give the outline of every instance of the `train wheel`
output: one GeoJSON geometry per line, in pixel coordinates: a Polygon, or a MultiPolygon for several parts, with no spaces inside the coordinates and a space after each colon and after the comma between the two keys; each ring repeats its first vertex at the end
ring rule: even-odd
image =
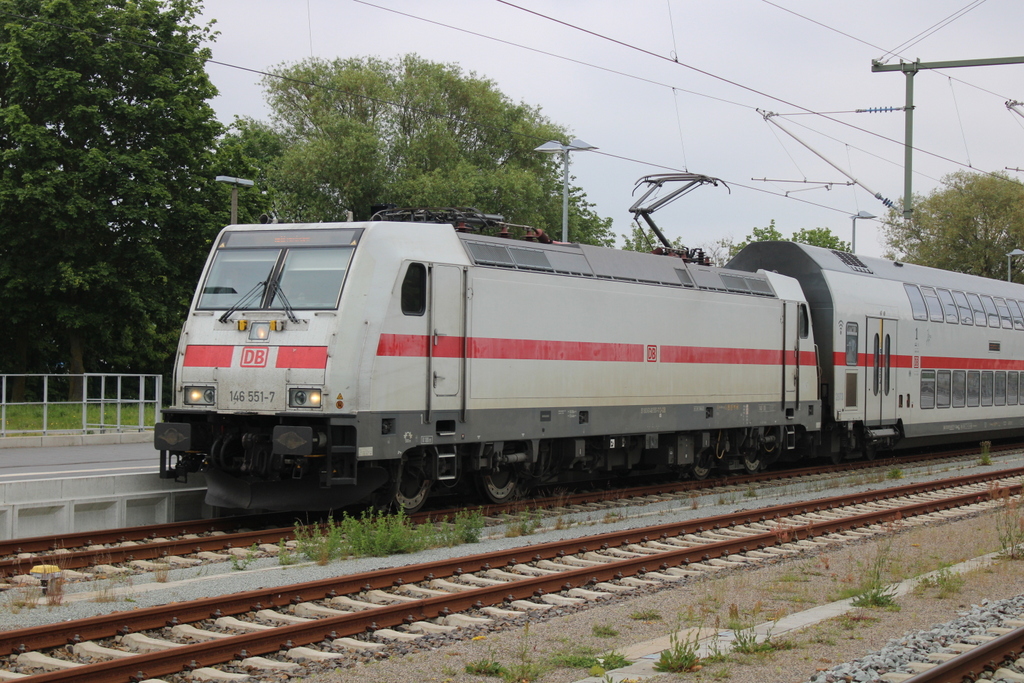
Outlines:
{"type": "Polygon", "coordinates": [[[506,466],[488,473],[478,475],[477,483],[481,492],[491,503],[500,504],[507,502],[515,497],[519,488],[519,472],[512,466],[506,466]]]}
{"type": "Polygon", "coordinates": [[[745,454],[742,459],[742,463],[745,471],[750,474],[755,474],[763,468],[763,461],[757,454],[745,454]]]}
{"type": "Polygon", "coordinates": [[[712,464],[710,458],[706,458],[698,455],[691,469],[694,479],[703,480],[708,477],[712,469],[712,464]]]}
{"type": "Polygon", "coordinates": [[[403,463],[400,481],[394,496],[394,503],[397,509],[401,510],[407,514],[412,514],[419,511],[424,505],[426,501],[433,482],[428,479],[420,466],[408,462],[403,463]]]}
{"type": "Polygon", "coordinates": [[[873,446],[865,446],[864,453],[866,460],[870,461],[874,461],[877,456],[877,449],[873,446]]]}

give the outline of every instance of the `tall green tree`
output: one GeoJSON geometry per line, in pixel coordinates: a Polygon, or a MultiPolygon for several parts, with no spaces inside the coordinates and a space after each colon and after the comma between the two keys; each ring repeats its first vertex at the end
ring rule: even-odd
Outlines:
{"type": "MultiPolygon", "coordinates": [[[[542,228],[554,236],[560,235],[562,183],[560,160],[534,151],[539,144],[552,139],[569,141],[567,132],[544,117],[538,108],[509,100],[490,80],[463,73],[458,66],[433,63],[412,54],[392,61],[369,57],[330,61],[314,59],[280,67],[263,82],[273,115],[271,125],[282,141],[279,155],[266,146],[267,175],[274,192],[279,217],[286,221],[343,220],[349,210],[357,220],[370,218],[372,205],[391,203],[401,206],[472,206],[486,213],[501,214],[510,222],[542,228]]],[[[570,241],[612,244],[611,220],[599,217],[582,192],[574,186],[570,199],[570,241]]],[[[266,132],[250,123],[243,133],[251,138],[266,132]]]]}
{"type": "MultiPolygon", "coordinates": [[[[1001,173],[987,174],[959,171],[943,177],[941,187],[924,197],[916,197],[911,221],[903,220],[901,205],[891,209],[884,222],[884,233],[889,257],[923,265],[993,278],[1006,279],[1006,254],[1014,249],[1024,247],[1024,184],[1001,173]]],[[[1016,280],[1020,281],[1020,263],[1016,263],[1016,280]]]]}
{"type": "Polygon", "coordinates": [[[213,187],[213,148],[221,129],[208,102],[216,93],[204,69],[209,50],[200,46],[213,38],[208,27],[195,26],[200,4],[193,0],[0,0],[0,217],[0,300],[5,316],[0,363],[1,371],[162,371],[175,345],[183,315],[212,236],[223,217],[225,189],[213,187]]]}
{"type": "MultiPolygon", "coordinates": [[[[794,232],[788,241],[806,244],[841,251],[850,251],[850,244],[843,241],[826,227],[819,227],[815,228],[804,228],[794,232]]],[[[741,243],[728,245],[728,251],[730,258],[738,253],[751,242],[770,241],[782,241],[787,240],[777,228],[772,218],[769,225],[763,228],[755,227],[741,243]]]]}

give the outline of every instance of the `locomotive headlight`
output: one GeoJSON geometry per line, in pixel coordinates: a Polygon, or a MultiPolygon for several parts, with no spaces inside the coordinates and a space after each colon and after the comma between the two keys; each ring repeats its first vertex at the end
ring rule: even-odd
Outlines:
{"type": "Polygon", "coordinates": [[[249,330],[248,339],[251,341],[266,341],[269,339],[271,328],[271,324],[268,320],[267,322],[251,322],[249,325],[249,330]]]}
{"type": "Polygon", "coordinates": [[[189,405],[211,406],[216,404],[216,390],[214,387],[202,386],[184,386],[184,404],[189,405]]]}
{"type": "Polygon", "coordinates": [[[321,404],[321,393],[320,389],[304,388],[289,389],[289,406],[299,408],[319,408],[321,404]]]}

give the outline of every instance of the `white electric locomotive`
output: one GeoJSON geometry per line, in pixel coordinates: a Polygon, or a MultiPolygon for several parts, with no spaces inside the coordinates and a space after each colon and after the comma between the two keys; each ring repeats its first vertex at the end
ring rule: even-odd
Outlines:
{"type": "Polygon", "coordinates": [[[752,243],[725,268],[712,268],[686,250],[647,254],[551,241],[531,230],[526,241],[473,231],[488,218],[441,211],[451,222],[374,221],[362,223],[230,226],[221,232],[209,257],[180,340],[174,376],[175,401],[155,430],[162,475],[179,479],[202,469],[209,484],[207,503],[228,508],[318,510],[364,501],[416,510],[432,491],[478,492],[491,501],[506,501],[527,487],[613,479],[633,474],[706,477],[713,470],[754,472],[770,463],[824,455],[837,461],[906,446],[1024,434],[1024,286],[786,242],[752,243]]]}
{"type": "Polygon", "coordinates": [[[479,491],[492,501],[506,501],[524,487],[616,478],[633,473],[707,476],[711,469],[756,471],[772,461],[814,453],[822,421],[815,334],[807,301],[797,279],[766,270],[720,269],[679,257],[484,235],[447,223],[373,221],[362,223],[228,226],[217,238],[188,314],[175,362],[174,402],[155,431],[163,476],[181,479],[200,468],[207,475],[209,504],[246,509],[326,509],[364,500],[416,510],[432,490],[479,491]]]}

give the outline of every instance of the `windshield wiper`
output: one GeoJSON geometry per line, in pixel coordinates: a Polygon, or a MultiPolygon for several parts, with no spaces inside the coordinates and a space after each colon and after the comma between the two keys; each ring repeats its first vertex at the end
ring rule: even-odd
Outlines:
{"type": "Polygon", "coordinates": [[[286,314],[290,322],[296,325],[299,321],[293,309],[280,284],[280,275],[270,284],[271,290],[268,299],[271,307],[273,307],[273,302],[279,298],[286,314]]]}
{"type": "Polygon", "coordinates": [[[231,315],[239,309],[247,306],[253,301],[257,301],[262,299],[263,293],[268,281],[263,281],[258,283],[230,307],[218,320],[222,323],[228,323],[231,315]]]}

